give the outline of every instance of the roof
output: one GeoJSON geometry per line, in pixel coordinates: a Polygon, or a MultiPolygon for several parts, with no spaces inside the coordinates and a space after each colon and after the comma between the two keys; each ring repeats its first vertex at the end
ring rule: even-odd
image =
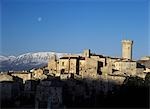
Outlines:
{"type": "Polygon", "coordinates": [[[104,56],[104,57],[112,59],[120,59],[122,58],[116,57],[104,56]]]}
{"type": "Polygon", "coordinates": [[[129,59],[125,59],[121,58],[115,61],[116,62],[137,62],[129,59]]]}
{"type": "Polygon", "coordinates": [[[78,59],[78,57],[62,57],[59,59],[78,59]]]}
{"type": "Polygon", "coordinates": [[[106,58],[102,55],[92,53],[89,55],[94,56],[98,56],[102,58],[106,58]]]}
{"type": "Polygon", "coordinates": [[[147,68],[150,68],[150,60],[138,60],[137,62],[143,65],[147,68]]]}
{"type": "Polygon", "coordinates": [[[17,71],[13,72],[10,74],[32,74],[30,72],[26,72],[17,71]]]}
{"type": "Polygon", "coordinates": [[[81,56],[75,57],[71,57],[73,56],[69,57],[62,57],[59,59],[76,59],[85,60],[85,57],[79,57],[81,56]]]}

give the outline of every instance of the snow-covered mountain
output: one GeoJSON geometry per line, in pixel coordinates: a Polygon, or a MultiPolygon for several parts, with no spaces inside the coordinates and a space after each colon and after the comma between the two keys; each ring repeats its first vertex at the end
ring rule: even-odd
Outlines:
{"type": "Polygon", "coordinates": [[[56,54],[57,58],[63,57],[61,56],[68,54],[66,53],[62,53],[46,52],[38,52],[36,53],[28,53],[17,56],[18,57],[12,56],[0,56],[0,71],[4,71],[17,70],[29,70],[33,68],[36,68],[41,67],[47,65],[49,58],[55,54],[56,54]]]}

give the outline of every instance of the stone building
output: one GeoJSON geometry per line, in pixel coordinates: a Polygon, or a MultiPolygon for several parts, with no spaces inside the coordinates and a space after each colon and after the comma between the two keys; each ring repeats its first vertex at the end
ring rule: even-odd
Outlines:
{"type": "Polygon", "coordinates": [[[59,70],[61,74],[64,73],[69,73],[78,74],[79,72],[79,58],[81,57],[75,56],[77,57],[73,56],[69,56],[67,57],[63,57],[59,59],[59,70]]]}
{"type": "Polygon", "coordinates": [[[113,72],[113,66],[114,62],[118,60],[119,59],[121,58],[117,58],[106,56],[105,59],[106,57],[105,66],[102,67],[102,73],[105,75],[114,73],[113,72]]]}
{"type": "Polygon", "coordinates": [[[86,64],[85,58],[80,58],[79,63],[79,75],[82,76],[82,75],[85,70],[85,62],[86,64]]]}
{"type": "Polygon", "coordinates": [[[101,69],[102,63],[100,61],[90,58],[85,58],[85,64],[82,75],[83,78],[87,77],[90,78],[96,78],[98,74],[101,75],[102,73],[101,74],[101,69]]]}
{"type": "Polygon", "coordinates": [[[106,64],[105,60],[106,61],[105,57],[104,57],[100,55],[95,55],[91,53],[90,54],[90,50],[84,50],[83,55],[79,56],[80,55],[67,55],[62,57],[58,60],[55,59],[57,58],[51,58],[48,65],[49,70],[51,73],[55,73],[56,75],[61,77],[63,78],[67,77],[65,78],[71,77],[71,74],[78,75],[82,77],[89,77],[96,78],[97,74],[101,74],[102,73],[101,71],[101,67],[106,64]]]}
{"type": "Polygon", "coordinates": [[[68,78],[72,76],[68,75],[66,74],[73,74],[81,76],[83,78],[97,78],[99,74],[100,75],[107,74],[112,74],[114,70],[119,71],[123,73],[132,74],[132,75],[136,73],[136,62],[128,59],[116,58],[100,55],[98,55],[93,53],[92,54],[90,50],[84,50],[82,55],[81,56],[75,55],[70,55],[62,57],[58,60],[54,59],[52,59],[48,62],[51,64],[48,65],[50,69],[49,70],[60,74],[58,75],[63,78],[68,78]],[[53,62],[51,63],[49,62],[53,62]],[[54,69],[56,70],[53,70],[54,69]]]}
{"type": "Polygon", "coordinates": [[[52,73],[56,74],[58,71],[58,63],[56,55],[54,53],[54,55],[50,57],[48,64],[48,68],[50,73],[52,73]]]}
{"type": "Polygon", "coordinates": [[[141,78],[141,75],[144,79],[146,75],[146,74],[150,72],[150,59],[147,55],[146,57],[144,57],[140,60],[137,61],[138,65],[142,66],[141,67],[137,69],[138,73],[138,76],[139,74],[141,78]]]}
{"type": "Polygon", "coordinates": [[[12,72],[11,75],[14,76],[18,77],[24,80],[22,81],[25,83],[26,80],[31,80],[32,78],[32,73],[28,72],[21,72],[17,71],[19,72],[12,72]]]}
{"type": "Polygon", "coordinates": [[[101,66],[106,66],[107,62],[106,64],[107,60],[106,62],[106,57],[102,55],[99,55],[91,53],[90,58],[97,61],[102,62],[103,65],[101,66]]]}
{"type": "MultiPolygon", "coordinates": [[[[83,78],[97,78],[99,74],[100,75],[105,75],[117,73],[120,73],[120,75],[135,75],[139,72],[142,72],[143,74],[143,68],[138,68],[137,63],[137,62],[132,60],[132,49],[133,41],[129,40],[122,40],[122,58],[117,58],[106,56],[96,54],[92,53],[91,52],[89,49],[84,50],[82,54],[83,55],[72,55],[64,56],[57,60],[55,56],[50,60],[48,65],[49,71],[54,73],[58,76],[60,76],[63,78],[67,78],[71,77],[71,76],[67,74],[72,74],[80,76],[83,78]],[[62,75],[65,74],[64,76],[62,75]]],[[[148,68],[147,71],[149,71],[148,68]]]]}
{"type": "Polygon", "coordinates": [[[141,60],[146,61],[150,60],[150,56],[144,56],[146,57],[142,57],[141,60]]]}
{"type": "Polygon", "coordinates": [[[123,74],[130,75],[135,75],[136,74],[136,70],[137,66],[135,65],[137,65],[136,61],[132,61],[127,59],[124,60],[124,59],[120,60],[115,61],[113,65],[114,65],[113,68],[115,70],[119,71],[123,74]]]}
{"type": "Polygon", "coordinates": [[[133,41],[129,40],[122,40],[122,58],[128,59],[132,59],[132,49],[133,41]]]}
{"type": "Polygon", "coordinates": [[[145,73],[149,73],[150,72],[150,68],[146,68],[143,72],[145,73]]]}
{"type": "Polygon", "coordinates": [[[33,73],[32,74],[33,78],[40,78],[40,76],[44,74],[43,71],[43,69],[39,68],[40,69],[35,69],[33,73]]]}

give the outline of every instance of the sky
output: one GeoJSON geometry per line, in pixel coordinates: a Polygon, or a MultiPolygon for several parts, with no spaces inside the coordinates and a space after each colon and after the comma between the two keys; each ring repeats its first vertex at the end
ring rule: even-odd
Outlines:
{"type": "Polygon", "coordinates": [[[150,49],[149,45],[150,41],[149,28],[150,23],[149,20],[150,16],[149,14],[150,10],[149,5],[150,5],[149,0],[1,0],[0,3],[0,51],[0,55],[6,55],[4,56],[13,55],[18,56],[18,55],[29,52],[52,51],[58,52],[73,53],[81,53],[85,49],[90,49],[94,53],[106,55],[111,56],[121,57],[121,40],[125,39],[134,40],[133,49],[133,57],[136,59],[145,56],[150,55],[150,49]]]}

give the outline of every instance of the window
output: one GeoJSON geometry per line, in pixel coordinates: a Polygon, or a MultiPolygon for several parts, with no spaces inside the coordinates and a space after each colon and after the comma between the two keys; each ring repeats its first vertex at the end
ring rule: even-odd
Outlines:
{"type": "Polygon", "coordinates": [[[130,48],[131,47],[128,47],[128,51],[130,48]]]}
{"type": "Polygon", "coordinates": [[[61,73],[62,75],[65,71],[65,69],[61,69],[61,73]]]}
{"type": "Polygon", "coordinates": [[[64,62],[62,62],[62,66],[64,66],[64,62]]]}

